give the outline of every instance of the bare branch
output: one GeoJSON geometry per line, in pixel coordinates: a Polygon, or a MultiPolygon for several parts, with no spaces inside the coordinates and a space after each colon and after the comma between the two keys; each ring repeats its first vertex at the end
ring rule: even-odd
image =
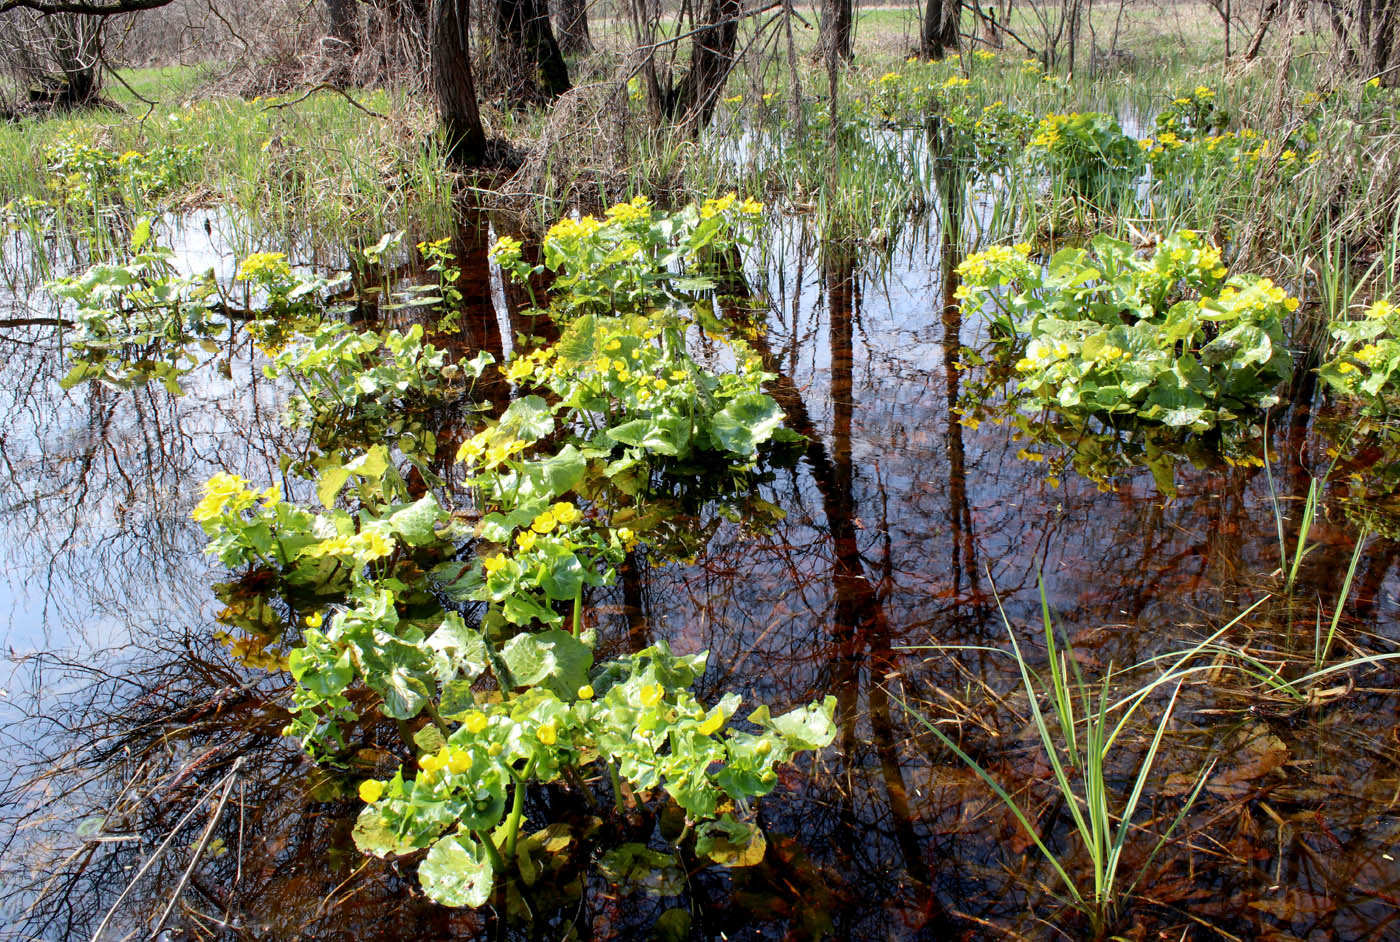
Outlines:
{"type": "Polygon", "coordinates": [[[26,9],[45,14],[57,14],[66,13],[99,16],[109,16],[144,11],[169,5],[174,0],[116,0],[110,3],[84,2],[80,0],[0,0],[0,14],[15,9],[26,9]]]}

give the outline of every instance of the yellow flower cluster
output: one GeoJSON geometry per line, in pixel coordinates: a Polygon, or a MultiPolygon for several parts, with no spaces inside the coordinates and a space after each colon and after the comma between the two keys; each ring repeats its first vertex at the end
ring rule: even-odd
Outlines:
{"type": "Polygon", "coordinates": [[[942,85],[942,89],[954,89],[967,87],[971,82],[965,77],[955,75],[949,77],[942,85]]]}
{"type": "Polygon", "coordinates": [[[1007,268],[1017,272],[1025,270],[1031,249],[1030,243],[1021,243],[1014,246],[992,246],[980,252],[968,256],[957,268],[957,273],[965,280],[974,284],[980,284],[990,273],[1007,268]]]}
{"type": "MultiPolygon", "coordinates": [[[[523,246],[520,240],[507,236],[501,236],[491,248],[488,254],[490,259],[499,264],[504,264],[519,257],[523,246]]],[[[427,254],[424,244],[420,242],[419,249],[423,254],[427,254]]]]}
{"type": "Polygon", "coordinates": [[[537,516],[532,522],[530,529],[539,534],[547,534],[553,531],[556,526],[569,526],[576,522],[582,517],[576,506],[569,502],[557,502],[537,516]]]}
{"type": "Polygon", "coordinates": [[[368,529],[354,534],[338,536],[316,543],[302,551],[302,555],[310,558],[325,557],[351,557],[363,564],[388,556],[394,551],[394,542],[377,529],[368,529]]]}
{"type": "Polygon", "coordinates": [[[579,219],[565,218],[554,224],[546,233],[545,242],[580,239],[588,238],[604,227],[605,223],[590,215],[586,215],[579,219]]]}
{"type": "MultiPolygon", "coordinates": [[[[252,505],[257,498],[248,488],[248,482],[240,476],[221,471],[212,476],[204,485],[204,496],[191,513],[192,519],[201,523],[219,516],[227,509],[236,512],[252,505]]],[[[269,488],[263,495],[268,496],[274,492],[274,488],[269,488]]]]}
{"type": "Polygon", "coordinates": [[[456,459],[473,464],[480,463],[489,468],[494,467],[528,448],[528,443],[518,438],[499,435],[497,429],[484,429],[462,443],[457,452],[456,459]]]}
{"type": "Polygon", "coordinates": [[[647,196],[639,195],[628,202],[615,205],[606,211],[606,215],[609,221],[623,224],[651,218],[651,202],[647,196]]]}
{"type": "Polygon", "coordinates": [[[471,769],[473,762],[470,752],[453,746],[444,746],[443,748],[420,759],[419,764],[425,780],[431,782],[444,770],[453,775],[460,775],[471,769]]]}
{"type": "Polygon", "coordinates": [[[700,214],[703,219],[711,219],[726,212],[733,206],[737,199],[736,193],[730,192],[722,197],[715,199],[707,199],[701,206],[700,214]]]}
{"type": "Polygon", "coordinates": [[[1262,278],[1241,288],[1234,284],[1225,286],[1220,292],[1217,300],[1219,304],[1235,310],[1253,310],[1264,312],[1281,305],[1288,312],[1296,311],[1300,305],[1299,299],[1290,295],[1282,288],[1275,285],[1270,278],[1262,278]]]}
{"type": "Polygon", "coordinates": [[[283,252],[258,252],[247,257],[238,267],[236,278],[247,280],[273,280],[290,276],[291,270],[283,252]]]}

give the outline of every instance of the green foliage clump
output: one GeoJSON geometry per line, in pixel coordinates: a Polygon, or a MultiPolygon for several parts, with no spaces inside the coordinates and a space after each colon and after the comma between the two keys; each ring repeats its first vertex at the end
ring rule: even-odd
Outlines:
{"type": "Polygon", "coordinates": [[[1193,89],[1178,96],[1158,112],[1154,122],[1158,135],[1170,133],[1181,139],[1192,139],[1224,130],[1229,120],[1229,114],[1219,107],[1214,90],[1204,85],[1198,85],[1193,89]]]}
{"type": "Polygon", "coordinates": [[[198,149],[193,147],[162,144],[143,151],[129,150],[120,154],[92,144],[74,135],[54,143],[45,154],[51,177],[48,187],[54,192],[57,202],[91,211],[110,206],[122,206],[141,211],[185,186],[193,177],[198,167],[198,149]]]}
{"type": "Polygon", "coordinates": [[[957,269],[966,282],[959,289],[965,312],[984,312],[993,318],[1002,343],[1022,353],[1015,365],[1021,390],[1031,405],[1192,430],[1205,431],[1277,402],[1276,389],[1290,374],[1292,359],[1284,343],[1283,322],[1299,303],[1266,278],[1228,273],[1218,250],[1188,230],[1167,238],[1148,259],[1138,257],[1129,244],[1100,235],[1088,247],[1058,251],[1043,267],[1030,259],[1030,246],[998,246],[968,257],[957,269]]]}
{"type": "Polygon", "coordinates": [[[1041,118],[1025,150],[1025,156],[1031,165],[1054,178],[1063,179],[1074,194],[1084,198],[1091,198],[1126,185],[1139,173],[1142,165],[1141,150],[1136,140],[1124,133],[1114,116],[1104,113],[1051,113],[1041,118]]]}
{"type": "Polygon", "coordinates": [[[1382,415],[1393,410],[1400,387],[1400,333],[1400,307],[1387,299],[1379,299],[1370,305],[1359,319],[1335,319],[1329,327],[1334,342],[1327,359],[1318,369],[1319,376],[1330,386],[1344,395],[1360,399],[1366,412],[1382,415]]]}
{"type": "MultiPolygon", "coordinates": [[[[550,781],[578,789],[592,766],[610,783],[617,808],[654,792],[680,811],[692,852],[729,865],[758,862],[764,844],[748,803],[775,787],[777,765],[833,740],[832,698],[774,718],[765,706],[749,713],[747,730],[730,725],[741,701],[731,693],[706,708],[689,691],[707,663],[705,653],[678,657],[662,642],[620,659],[599,662],[585,616],[585,590],[611,583],[627,553],[666,534],[666,498],[676,482],[706,474],[722,492],[743,487],[763,447],[780,435],[781,412],[764,392],[757,358],[735,344],[732,370],[715,372],[688,354],[685,335],[714,317],[703,295],[705,253],[737,242],[737,225],[755,206],[729,196],[665,216],[640,200],[612,208],[606,220],[566,220],[545,238],[544,264],[556,272],[549,310],[563,329],[553,345],[517,355],[504,370],[520,395],[494,419],[473,412],[476,433],[462,436],[455,455],[466,476],[456,489],[429,471],[443,454],[430,427],[400,427],[393,404],[481,374],[490,358],[450,363],[420,332],[356,332],[336,322],[304,326],[277,354],[275,371],[297,385],[291,421],[311,429],[319,456],[300,469],[316,475],[320,509],[305,507],[229,473],[214,476],[193,513],[222,564],[274,585],[300,615],[285,632],[287,668],[295,681],[291,734],[320,760],[340,761],[351,723],[383,716],[414,728],[411,757],[390,776],[364,779],[355,841],[365,852],[385,857],[427,850],[418,872],[426,893],[447,905],[482,906],[502,879],[536,880],[546,848],[573,842],[563,825],[522,839],[524,796],[529,786],[550,781]],[[415,495],[395,457],[401,455],[434,489],[415,495]],[[352,458],[333,434],[335,426],[351,427],[363,452],[352,458]]],[[[528,277],[517,243],[502,239],[494,254],[514,276],[528,277]]],[[[267,645],[252,644],[249,651],[265,659],[267,645]]]]}

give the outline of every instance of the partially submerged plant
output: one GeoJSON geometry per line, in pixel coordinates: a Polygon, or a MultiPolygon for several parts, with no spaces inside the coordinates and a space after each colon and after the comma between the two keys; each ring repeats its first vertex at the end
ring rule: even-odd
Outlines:
{"type": "Polygon", "coordinates": [[[1330,324],[1330,331],[1334,342],[1327,358],[1318,369],[1319,376],[1335,390],[1359,401],[1365,411],[1375,414],[1385,414],[1393,410],[1400,390],[1400,307],[1385,298],[1370,304],[1360,318],[1337,319],[1330,324]]]}
{"type": "Polygon", "coordinates": [[[1283,322],[1300,303],[1266,278],[1227,272],[1219,251],[1188,230],[1167,238],[1148,259],[1139,258],[1129,244],[1100,235],[1087,248],[1062,249],[1043,266],[1030,259],[1030,245],[996,246],[966,258],[957,269],[965,282],[958,290],[965,313],[984,313],[992,320],[998,344],[1022,352],[1015,366],[1027,404],[1201,432],[1277,403],[1277,388],[1290,374],[1293,361],[1284,343],[1283,322]]]}
{"type": "MultiPolygon", "coordinates": [[[[446,488],[431,468],[445,455],[431,426],[404,424],[398,402],[427,398],[488,368],[489,357],[451,363],[420,331],[354,332],[336,322],[304,327],[277,345],[276,371],[296,384],[289,421],[310,429],[318,456],[290,470],[317,477],[318,510],[224,472],[211,479],[194,513],[222,564],[272,587],[302,617],[279,638],[295,685],[290,733],[321,762],[341,763],[350,724],[382,716],[400,723],[413,755],[390,776],[364,779],[357,845],[381,857],[427,850],[418,873],[426,893],[447,905],[482,906],[503,880],[533,880],[542,843],[522,838],[526,791],[538,783],[559,782],[593,800],[583,780],[596,769],[620,812],[663,792],[687,823],[672,846],[729,864],[756,864],[764,847],[750,804],[776,785],[776,766],[833,740],[832,698],[774,718],[765,706],[749,713],[749,730],[731,726],[740,698],[729,693],[707,708],[689,694],[707,655],[676,656],[663,641],[623,658],[599,662],[585,610],[587,589],[611,583],[627,553],[664,533],[669,482],[705,474],[730,491],[744,486],[761,449],[778,433],[782,414],[760,388],[765,375],[743,346],[731,343],[734,370],[715,373],[687,353],[685,334],[711,314],[696,294],[708,246],[734,242],[734,226],[752,207],[729,196],[666,217],[639,201],[613,208],[606,222],[586,218],[557,225],[545,242],[545,263],[558,269],[550,309],[564,327],[556,344],[517,356],[504,371],[523,393],[494,420],[477,416],[455,453],[467,476],[460,488],[446,488]],[[415,495],[397,461],[399,454],[435,489],[415,495]],[[334,429],[349,425],[359,450],[341,446],[334,429]]],[[[527,274],[504,241],[496,255],[522,278],[527,274]]]]}
{"type": "Polygon", "coordinates": [[[1048,661],[1048,678],[1031,669],[1003,608],[998,604],[1010,641],[1038,743],[1052,770],[1054,786],[1072,822],[1072,832],[1089,862],[1091,874],[1087,882],[1076,876],[1067,855],[1056,851],[1010,791],[938,726],[903,703],[910,715],[962,760],[989,787],[1010,812],[1059,879],[1074,906],[1088,916],[1095,940],[1104,938],[1150,864],[1183,821],[1209,776],[1213,763],[1201,770],[1178,810],[1137,865],[1136,874],[1123,872],[1123,854],[1131,834],[1139,828],[1133,821],[1149,782],[1186,673],[1183,666],[1201,651],[1203,644],[1183,653],[1163,656],[1173,664],[1151,680],[1123,695],[1118,694],[1119,678],[1129,671],[1115,671],[1111,663],[1098,685],[1086,681],[1069,646],[1058,647],[1043,583],[1040,587],[1041,614],[1048,661]],[[1172,689],[1150,740],[1137,759],[1129,794],[1116,802],[1110,782],[1114,760],[1125,749],[1119,742],[1137,714],[1159,687],[1172,689]]]}

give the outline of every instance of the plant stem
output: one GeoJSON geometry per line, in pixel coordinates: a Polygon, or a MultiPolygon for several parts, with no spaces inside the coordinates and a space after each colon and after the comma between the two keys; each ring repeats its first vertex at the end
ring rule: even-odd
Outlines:
{"type": "Polygon", "coordinates": [[[536,765],[536,757],[531,757],[523,773],[516,777],[511,809],[506,822],[506,857],[511,860],[515,858],[519,827],[523,814],[524,798],[526,787],[536,765]]]}

